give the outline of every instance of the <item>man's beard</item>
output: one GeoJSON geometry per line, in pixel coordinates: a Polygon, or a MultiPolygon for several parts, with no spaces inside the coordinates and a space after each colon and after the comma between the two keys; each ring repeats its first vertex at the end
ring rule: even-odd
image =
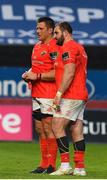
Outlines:
{"type": "Polygon", "coordinates": [[[64,42],[64,37],[65,36],[61,35],[60,39],[57,40],[56,44],[60,46],[62,46],[64,42]]]}

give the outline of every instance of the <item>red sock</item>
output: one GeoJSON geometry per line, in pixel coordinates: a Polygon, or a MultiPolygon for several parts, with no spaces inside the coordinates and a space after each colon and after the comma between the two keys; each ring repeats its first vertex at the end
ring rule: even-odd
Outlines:
{"type": "Polygon", "coordinates": [[[54,168],[56,165],[57,151],[58,150],[57,145],[56,139],[54,138],[49,138],[47,139],[48,147],[48,155],[49,153],[48,157],[49,155],[48,160],[48,165],[52,165],[54,168]]]}
{"type": "Polygon", "coordinates": [[[40,139],[39,141],[40,145],[41,155],[41,161],[39,166],[44,167],[42,168],[47,168],[48,166],[48,148],[47,139],[40,139]]]}
{"type": "Polygon", "coordinates": [[[74,154],[74,155],[75,168],[84,168],[85,167],[84,162],[84,158],[85,152],[83,151],[75,151],[74,154]]]}
{"type": "Polygon", "coordinates": [[[68,152],[64,153],[61,153],[61,162],[70,162],[70,156],[68,152]]]}

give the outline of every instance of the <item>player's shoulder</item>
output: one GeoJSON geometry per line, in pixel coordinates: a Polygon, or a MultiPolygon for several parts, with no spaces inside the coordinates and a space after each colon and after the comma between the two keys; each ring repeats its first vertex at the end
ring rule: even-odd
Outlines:
{"type": "Polygon", "coordinates": [[[37,41],[39,42],[36,42],[35,46],[41,45],[41,41],[37,41]]]}
{"type": "Polygon", "coordinates": [[[41,45],[41,41],[37,41],[34,46],[35,47],[36,47],[40,45],[41,45]]]}
{"type": "Polygon", "coordinates": [[[79,47],[80,45],[76,40],[72,39],[70,42],[70,45],[73,45],[75,47],[79,47]]]}
{"type": "Polygon", "coordinates": [[[80,43],[76,41],[74,41],[77,46],[81,48],[84,48],[84,46],[80,43]]]}
{"type": "Polygon", "coordinates": [[[70,50],[77,51],[79,46],[78,47],[78,43],[74,40],[73,39],[69,41],[63,45],[62,49],[65,50],[70,50]]]}
{"type": "Polygon", "coordinates": [[[39,41],[35,43],[33,47],[33,52],[41,47],[41,42],[39,41]]]}
{"type": "Polygon", "coordinates": [[[70,42],[72,43],[72,45],[75,49],[84,50],[84,46],[78,42],[74,40],[70,42]]]}

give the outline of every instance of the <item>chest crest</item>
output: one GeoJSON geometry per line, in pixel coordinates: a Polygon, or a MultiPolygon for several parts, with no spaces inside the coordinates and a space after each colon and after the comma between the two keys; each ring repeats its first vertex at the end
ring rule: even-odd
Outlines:
{"type": "Polygon", "coordinates": [[[47,51],[42,51],[41,54],[42,57],[44,55],[47,54],[47,51]]]}

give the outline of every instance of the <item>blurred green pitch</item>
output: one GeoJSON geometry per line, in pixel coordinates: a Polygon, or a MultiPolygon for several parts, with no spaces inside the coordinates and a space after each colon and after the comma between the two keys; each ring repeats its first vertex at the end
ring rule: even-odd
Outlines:
{"type": "MultiPolygon", "coordinates": [[[[40,157],[39,148],[39,147],[38,143],[32,142],[27,143],[21,142],[0,142],[0,179],[106,179],[107,177],[107,144],[87,144],[86,153],[86,158],[87,176],[85,177],[78,177],[72,176],[74,177],[68,176],[51,176],[46,174],[42,175],[34,175],[29,173],[30,171],[38,165],[40,157]]],[[[72,145],[71,143],[70,150],[71,156],[71,160],[73,159],[73,150],[72,145]]],[[[57,162],[57,166],[61,165],[60,164],[60,159],[58,154],[57,162]]],[[[73,165],[73,163],[71,161],[72,167],[73,165]]]]}

